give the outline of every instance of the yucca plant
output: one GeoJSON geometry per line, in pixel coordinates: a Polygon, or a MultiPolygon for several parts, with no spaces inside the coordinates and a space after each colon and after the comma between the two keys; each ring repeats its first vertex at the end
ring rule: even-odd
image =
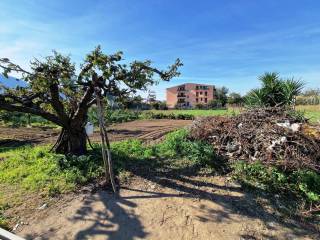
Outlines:
{"type": "Polygon", "coordinates": [[[254,89],[249,92],[245,98],[246,105],[250,107],[262,107],[262,106],[266,107],[287,106],[294,106],[296,96],[300,94],[304,86],[303,82],[299,80],[295,80],[294,78],[290,79],[284,80],[280,78],[279,74],[274,72],[270,73],[268,72],[258,78],[262,83],[262,88],[254,89]]]}
{"type": "Polygon", "coordinates": [[[298,80],[296,80],[292,78],[293,79],[288,79],[283,82],[282,83],[282,95],[284,99],[285,103],[285,105],[293,106],[295,103],[296,96],[297,96],[301,93],[304,86],[304,84],[302,81],[298,80]]]}

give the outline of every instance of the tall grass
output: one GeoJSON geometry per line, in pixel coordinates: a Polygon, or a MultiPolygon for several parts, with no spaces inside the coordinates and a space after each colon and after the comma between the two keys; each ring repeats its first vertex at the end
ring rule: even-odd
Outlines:
{"type": "Polygon", "coordinates": [[[304,112],[305,116],[310,119],[311,122],[316,122],[316,123],[320,122],[320,105],[299,105],[295,108],[298,110],[304,112]]]}

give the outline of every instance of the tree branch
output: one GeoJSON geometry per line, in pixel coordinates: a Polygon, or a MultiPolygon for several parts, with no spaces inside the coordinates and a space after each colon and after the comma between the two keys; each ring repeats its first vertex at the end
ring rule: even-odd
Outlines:
{"type": "Polygon", "coordinates": [[[11,112],[15,112],[13,111],[19,112],[28,113],[40,116],[48,120],[57,124],[58,125],[63,126],[63,124],[59,118],[55,115],[42,110],[41,108],[36,108],[24,106],[14,105],[16,104],[9,103],[1,99],[0,100],[0,109],[5,110],[11,112]]]}
{"type": "Polygon", "coordinates": [[[52,98],[50,102],[53,108],[61,119],[64,124],[64,125],[68,125],[68,117],[64,109],[64,105],[61,103],[59,95],[59,91],[58,84],[56,83],[52,83],[54,84],[50,85],[50,92],[51,98],[52,98]]]}
{"type": "MultiPolygon", "coordinates": [[[[73,117],[72,118],[73,121],[72,122],[74,122],[74,120],[80,119],[84,119],[86,117],[89,106],[90,108],[89,102],[91,102],[93,101],[92,96],[94,92],[94,88],[93,85],[89,85],[84,95],[80,101],[80,103],[79,103],[76,111],[73,117]]],[[[75,123],[80,122],[75,120],[75,123]]]]}

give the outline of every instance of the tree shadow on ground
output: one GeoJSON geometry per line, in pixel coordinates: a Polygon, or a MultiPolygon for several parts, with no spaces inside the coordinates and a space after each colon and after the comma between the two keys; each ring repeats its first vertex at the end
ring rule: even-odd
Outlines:
{"type": "Polygon", "coordinates": [[[125,205],[131,208],[135,208],[137,204],[130,202],[130,201],[120,197],[118,194],[114,194],[103,191],[99,191],[95,194],[90,196],[85,199],[82,207],[77,211],[76,215],[69,219],[73,222],[81,221],[92,222],[91,226],[78,232],[74,238],[78,240],[89,239],[94,236],[104,236],[111,240],[122,239],[129,239],[144,238],[148,235],[144,231],[141,223],[137,217],[132,213],[126,212],[121,205],[125,205]],[[98,202],[101,202],[104,207],[102,211],[94,211],[92,205],[98,202]]]}
{"type": "MultiPolygon", "coordinates": [[[[197,218],[202,222],[230,223],[239,220],[235,220],[234,215],[239,215],[251,219],[258,219],[262,221],[268,229],[275,230],[275,223],[290,230],[285,237],[291,238],[302,237],[308,234],[317,234],[311,226],[302,224],[295,221],[283,221],[282,218],[264,210],[257,201],[257,195],[243,191],[240,186],[219,185],[193,178],[201,176],[201,165],[197,164],[186,166],[178,166],[169,161],[161,159],[155,160],[140,161],[128,158],[125,166],[125,170],[162,188],[168,188],[177,193],[164,193],[160,191],[152,191],[129,187],[123,187],[121,188],[137,193],[132,195],[123,197],[109,193],[100,190],[96,193],[84,200],[83,206],[78,210],[76,215],[69,220],[75,223],[80,221],[91,222],[90,227],[82,229],[76,234],[75,239],[89,239],[94,236],[105,236],[106,239],[125,239],[148,238],[148,234],[144,229],[143,223],[139,219],[134,213],[134,208],[138,206],[132,201],[138,199],[146,199],[167,198],[186,198],[207,200],[219,205],[223,209],[211,209],[202,204],[197,207],[201,214],[197,218]],[[103,203],[103,210],[96,211],[92,206],[98,202],[103,203]],[[231,192],[240,194],[228,194],[231,192]],[[122,206],[127,206],[125,210],[122,206]]],[[[254,234],[249,232],[238,235],[244,239],[256,239],[254,234]]],[[[274,236],[269,236],[262,232],[260,236],[271,240],[274,236]]]]}
{"type": "Polygon", "coordinates": [[[0,153],[5,152],[16,149],[22,147],[27,146],[38,143],[40,141],[34,140],[26,140],[8,139],[0,139],[0,153]]]}
{"type": "MultiPolygon", "coordinates": [[[[199,205],[204,214],[200,217],[200,221],[207,222],[207,221],[222,222],[234,221],[231,215],[236,214],[253,219],[258,219],[262,221],[268,229],[273,229],[276,223],[291,230],[287,237],[291,238],[291,234],[295,237],[303,237],[308,234],[320,236],[315,226],[306,222],[299,221],[290,215],[290,219],[284,220],[283,215],[276,211],[272,201],[270,201],[270,197],[263,193],[258,189],[251,189],[251,191],[246,191],[240,186],[236,187],[227,184],[223,186],[196,179],[194,177],[201,176],[202,164],[197,164],[187,166],[183,166],[176,168],[171,168],[170,162],[174,160],[166,162],[161,160],[157,167],[149,167],[150,163],[144,162],[132,168],[129,163],[127,170],[132,172],[135,175],[157,184],[161,187],[171,188],[179,192],[178,196],[166,195],[162,193],[154,193],[148,198],[171,197],[178,197],[203,199],[211,201],[223,207],[223,211],[210,209],[205,209],[205,206],[199,205]],[[266,211],[262,205],[257,200],[257,198],[263,198],[267,201],[269,206],[273,207],[275,211],[270,212],[266,211]],[[220,194],[218,190],[224,190],[228,192],[237,192],[242,194],[220,194]]],[[[220,166],[223,159],[218,159],[220,166]]],[[[226,173],[220,171],[220,175],[226,173]]],[[[130,199],[134,198],[131,195],[130,199]]]]}

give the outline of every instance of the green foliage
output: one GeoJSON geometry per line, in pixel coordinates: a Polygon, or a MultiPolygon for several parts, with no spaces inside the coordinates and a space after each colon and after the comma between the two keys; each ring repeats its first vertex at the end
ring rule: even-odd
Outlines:
{"type": "Polygon", "coordinates": [[[86,144],[80,145],[86,141],[85,134],[79,135],[74,132],[84,132],[84,127],[88,118],[88,110],[93,105],[101,98],[108,99],[108,103],[115,102],[125,102],[131,95],[139,90],[147,90],[148,87],[159,82],[154,78],[154,74],[158,75],[160,80],[168,81],[172,78],[180,75],[178,68],[183,65],[179,58],[166,70],[160,70],[152,66],[150,60],[140,61],[134,61],[130,63],[124,63],[123,54],[121,51],[114,54],[106,54],[102,51],[100,46],[99,46],[86,56],[84,62],[80,66],[80,71],[77,71],[69,56],[65,56],[54,51],[53,55],[45,57],[44,59],[35,59],[30,62],[30,71],[26,71],[6,58],[0,58],[0,69],[7,78],[12,71],[22,75],[21,79],[26,82],[25,86],[14,88],[6,87],[0,84],[0,109],[12,112],[16,111],[40,116],[62,127],[63,135],[63,140],[56,145],[54,150],[59,153],[80,155],[87,152],[86,144]],[[76,141],[79,137],[83,138],[76,141]]]}
{"type": "Polygon", "coordinates": [[[296,96],[300,94],[303,88],[304,83],[298,80],[292,79],[288,79],[284,80],[280,78],[279,74],[274,72],[270,73],[266,73],[258,78],[262,84],[261,88],[251,90],[245,98],[246,106],[261,107],[288,106],[294,105],[296,96]]]}
{"type": "Polygon", "coordinates": [[[320,203],[320,175],[314,171],[308,170],[302,170],[290,172],[284,172],[280,170],[275,167],[268,167],[259,162],[252,163],[248,163],[240,161],[233,165],[233,169],[232,176],[236,179],[240,181],[244,184],[248,186],[252,186],[260,188],[270,192],[275,192],[279,194],[285,195],[292,194],[298,198],[303,199],[310,203],[320,203]]]}
{"type": "Polygon", "coordinates": [[[101,163],[100,155],[95,152],[91,152],[91,155],[73,156],[74,155],[68,156],[61,156],[58,159],[58,165],[61,170],[65,172],[65,177],[67,182],[71,182],[77,184],[83,184],[93,179],[99,177],[103,173],[103,169],[101,163]]]}
{"type": "Polygon", "coordinates": [[[234,93],[230,93],[228,97],[228,104],[242,105],[241,104],[243,103],[243,99],[239,93],[238,93],[232,92],[234,93]]]}
{"type": "Polygon", "coordinates": [[[152,109],[159,110],[166,110],[168,109],[167,105],[165,101],[156,101],[150,104],[152,109]]]}
{"type": "Polygon", "coordinates": [[[9,230],[9,226],[8,222],[3,213],[3,208],[2,210],[0,205],[0,228],[2,228],[8,230],[9,230]]]}
{"type": "Polygon", "coordinates": [[[160,143],[153,145],[146,145],[141,141],[136,139],[119,142],[112,144],[112,151],[115,160],[116,168],[124,168],[124,164],[128,159],[140,161],[163,158],[174,159],[184,158],[195,163],[202,164],[208,164],[215,157],[213,149],[211,145],[198,141],[193,141],[188,138],[188,131],[184,129],[172,132],[166,135],[165,139],[160,143]]]}
{"type": "Polygon", "coordinates": [[[222,101],[219,99],[213,99],[211,100],[210,100],[207,106],[207,108],[212,109],[225,109],[226,107],[226,102],[224,100],[222,101]]]}
{"type": "Polygon", "coordinates": [[[144,112],[141,114],[141,118],[144,119],[172,119],[189,120],[193,120],[194,118],[194,116],[190,114],[183,113],[179,113],[175,114],[176,113],[170,113],[166,114],[166,112],[158,112],[150,111],[148,112],[144,112]]]}
{"type": "Polygon", "coordinates": [[[164,141],[157,145],[156,151],[159,156],[163,156],[171,158],[186,158],[191,161],[201,164],[208,164],[215,159],[214,151],[211,144],[205,143],[201,141],[193,141],[188,138],[188,132],[185,128],[171,133],[167,134],[164,141]]]}
{"type": "Polygon", "coordinates": [[[118,123],[131,121],[139,119],[140,112],[138,111],[127,110],[123,110],[119,109],[120,110],[106,111],[105,118],[107,123],[118,123]]]}
{"type": "MultiPolygon", "coordinates": [[[[139,111],[124,109],[112,109],[108,106],[105,111],[105,121],[107,124],[118,123],[127,122],[136,120],[140,118],[141,112],[139,111]]],[[[89,109],[88,116],[89,121],[95,124],[95,125],[99,125],[98,124],[97,107],[93,107],[89,109]]]]}
{"type": "MultiPolygon", "coordinates": [[[[59,154],[51,153],[48,146],[26,147],[0,152],[0,185],[3,190],[10,192],[14,190],[20,197],[29,192],[39,192],[44,196],[53,196],[62,193],[74,190],[77,185],[81,185],[91,180],[103,175],[103,171],[101,153],[99,148],[82,156],[67,156],[59,154]]],[[[188,139],[188,132],[185,130],[181,130],[168,134],[163,142],[153,145],[145,145],[142,141],[135,139],[119,142],[111,143],[112,154],[114,161],[115,172],[119,175],[121,171],[127,170],[128,164],[136,164],[140,163],[153,165],[154,164],[161,164],[156,159],[183,159],[197,165],[209,165],[215,156],[211,145],[200,142],[195,142],[188,139]]],[[[5,203],[11,197],[5,194],[0,194],[0,204],[5,203]]],[[[19,198],[15,197],[9,201],[15,202],[19,202],[19,198]]]]}
{"type": "Polygon", "coordinates": [[[47,194],[49,194],[50,189],[58,188],[60,193],[74,188],[74,183],[66,178],[67,172],[63,171],[59,168],[58,161],[61,155],[49,153],[48,148],[42,146],[36,147],[26,146],[28,147],[21,148],[0,153],[0,158],[4,159],[6,160],[0,162],[0,184],[5,184],[11,187],[17,187],[18,189],[32,191],[43,191],[47,194]]]}
{"type": "Polygon", "coordinates": [[[229,90],[225,87],[220,87],[222,88],[216,88],[215,93],[215,98],[218,104],[218,107],[225,107],[227,103],[228,99],[227,94],[229,90]]]}
{"type": "Polygon", "coordinates": [[[0,123],[2,123],[7,126],[15,127],[31,125],[32,126],[41,126],[52,127],[56,127],[56,125],[55,125],[50,122],[39,116],[24,113],[14,112],[0,111],[0,123]]]}
{"type": "Polygon", "coordinates": [[[146,113],[151,112],[155,114],[175,115],[179,115],[180,114],[185,115],[183,114],[192,115],[195,119],[195,117],[200,116],[229,116],[234,114],[235,113],[239,113],[239,109],[237,108],[233,109],[210,109],[200,110],[192,109],[176,110],[178,109],[172,110],[159,110],[143,111],[142,114],[143,115],[146,113]]]}
{"type": "Polygon", "coordinates": [[[195,106],[195,109],[200,109],[198,110],[202,109],[205,109],[207,106],[203,104],[199,103],[198,102],[195,106]]]}
{"type": "Polygon", "coordinates": [[[288,114],[290,116],[295,119],[297,120],[295,121],[301,122],[305,122],[306,120],[306,111],[298,110],[290,110],[290,109],[286,111],[288,114]]]}

